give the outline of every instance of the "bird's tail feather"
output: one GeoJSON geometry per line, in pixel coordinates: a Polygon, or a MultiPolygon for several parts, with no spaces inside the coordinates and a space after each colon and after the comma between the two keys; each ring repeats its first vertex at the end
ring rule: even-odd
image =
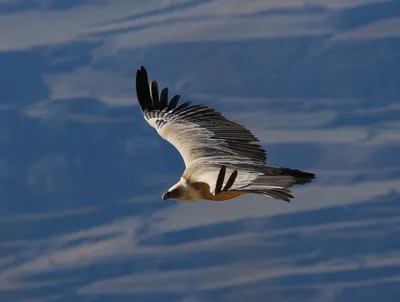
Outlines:
{"type": "Polygon", "coordinates": [[[315,177],[315,174],[287,168],[283,168],[267,166],[266,168],[265,175],[261,175],[248,186],[240,190],[249,193],[253,193],[271,197],[276,199],[283,200],[289,202],[293,195],[290,194],[290,188],[296,184],[300,185],[312,182],[315,177]]]}
{"type": "Polygon", "coordinates": [[[290,188],[275,188],[271,189],[253,189],[241,190],[247,193],[253,193],[265,196],[267,197],[271,197],[275,199],[282,200],[289,202],[290,202],[291,197],[292,199],[293,197],[290,192],[290,188]]]}
{"type": "Polygon", "coordinates": [[[309,172],[305,172],[297,169],[281,168],[280,169],[282,172],[281,171],[280,175],[286,175],[294,177],[296,181],[295,184],[302,185],[302,184],[311,183],[315,178],[315,174],[309,172]]]}

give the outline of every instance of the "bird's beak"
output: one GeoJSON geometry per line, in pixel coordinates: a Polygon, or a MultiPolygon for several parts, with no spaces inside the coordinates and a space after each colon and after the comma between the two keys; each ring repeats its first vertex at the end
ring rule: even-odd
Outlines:
{"type": "Polygon", "coordinates": [[[170,194],[171,193],[167,192],[162,195],[162,199],[165,200],[169,199],[170,195],[170,194]]]}

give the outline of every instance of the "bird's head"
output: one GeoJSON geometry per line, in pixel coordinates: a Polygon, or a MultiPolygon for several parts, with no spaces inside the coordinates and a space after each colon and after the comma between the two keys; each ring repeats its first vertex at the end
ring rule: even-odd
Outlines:
{"type": "Polygon", "coordinates": [[[201,196],[199,192],[191,186],[184,180],[181,179],[179,182],[172,187],[165,193],[161,196],[163,200],[172,199],[178,200],[193,201],[201,199],[201,196]]]}
{"type": "Polygon", "coordinates": [[[165,200],[171,199],[180,200],[184,195],[184,189],[181,187],[175,187],[177,188],[172,188],[167,191],[167,192],[162,195],[162,199],[165,200]]]}

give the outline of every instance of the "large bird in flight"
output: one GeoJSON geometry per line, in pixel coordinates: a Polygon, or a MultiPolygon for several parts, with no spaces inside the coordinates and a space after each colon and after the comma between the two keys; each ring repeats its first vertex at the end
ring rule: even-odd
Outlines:
{"type": "Polygon", "coordinates": [[[290,193],[290,189],[293,185],[309,183],[315,178],[315,174],[293,169],[270,166],[266,164],[266,153],[259,144],[254,143],[259,141],[250,131],[241,125],[224,118],[220,113],[205,105],[191,105],[191,102],[186,102],[178,106],[179,95],[173,96],[169,102],[168,97],[168,88],[163,88],[159,94],[158,83],[153,79],[150,84],[146,70],[143,66],[137,71],[136,80],[137,98],[146,121],[157,131],[160,136],[171,143],[180,153],[184,161],[186,168],[180,180],[162,196],[163,200],[170,199],[189,201],[205,200],[220,201],[231,199],[245,194],[252,193],[258,194],[290,202],[293,197],[290,193]]]}

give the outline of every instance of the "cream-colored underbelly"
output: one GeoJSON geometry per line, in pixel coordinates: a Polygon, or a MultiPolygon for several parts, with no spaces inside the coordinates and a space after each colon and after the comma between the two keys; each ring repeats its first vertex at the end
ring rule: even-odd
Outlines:
{"type": "Polygon", "coordinates": [[[220,201],[229,200],[237,197],[241,195],[248,194],[245,192],[235,191],[231,191],[221,192],[215,195],[213,195],[210,191],[210,187],[208,184],[201,182],[197,182],[191,185],[197,189],[202,197],[202,199],[213,201],[220,201]]]}

